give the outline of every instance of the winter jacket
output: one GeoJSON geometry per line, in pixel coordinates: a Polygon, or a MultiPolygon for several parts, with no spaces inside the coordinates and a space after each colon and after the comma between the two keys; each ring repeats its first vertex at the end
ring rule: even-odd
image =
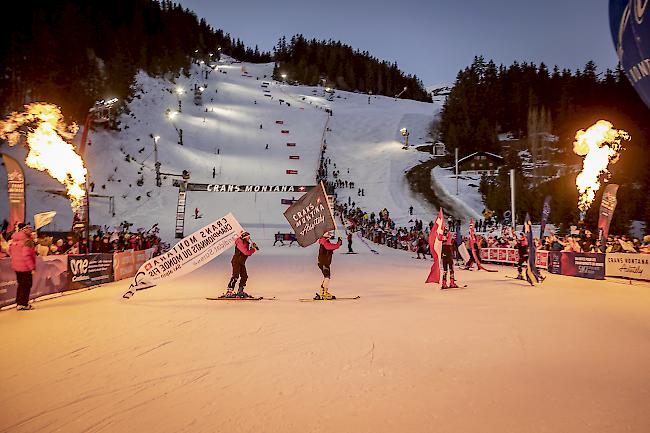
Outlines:
{"type": "Polygon", "coordinates": [[[318,257],[318,264],[324,266],[330,266],[332,259],[333,251],[337,249],[342,245],[342,241],[340,240],[336,243],[331,243],[328,239],[321,237],[318,241],[320,245],[318,257]]]}
{"type": "Polygon", "coordinates": [[[25,230],[21,230],[12,235],[12,241],[9,247],[9,254],[11,258],[12,269],[16,272],[28,272],[34,270],[36,258],[35,249],[33,245],[33,242],[28,234],[25,230]]]}
{"type": "Polygon", "coordinates": [[[233,257],[231,263],[235,263],[244,264],[249,256],[251,256],[257,250],[254,248],[249,248],[250,245],[248,241],[243,240],[242,238],[238,238],[235,243],[235,249],[233,257]]]}

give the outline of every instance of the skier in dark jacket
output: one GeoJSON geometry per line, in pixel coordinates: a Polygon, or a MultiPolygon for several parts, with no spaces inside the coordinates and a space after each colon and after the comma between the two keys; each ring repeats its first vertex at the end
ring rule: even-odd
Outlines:
{"type": "Polygon", "coordinates": [[[235,246],[234,254],[231,262],[233,270],[232,274],[225,297],[235,297],[246,298],[253,297],[245,292],[245,288],[248,276],[245,264],[247,258],[253,254],[259,249],[255,243],[253,242],[251,247],[250,233],[244,231],[236,241],[235,246]],[[234,294],[234,289],[238,279],[240,278],[238,292],[234,294]]]}
{"type": "Polygon", "coordinates": [[[529,251],[528,242],[526,237],[524,233],[520,233],[520,235],[517,240],[516,248],[518,252],[518,257],[519,257],[517,265],[518,273],[517,279],[525,280],[525,279],[522,273],[523,269],[523,264],[526,263],[529,257],[529,251]]]}
{"type": "Polygon", "coordinates": [[[323,280],[320,287],[320,294],[316,293],[315,299],[329,300],[337,298],[328,292],[329,283],[331,274],[330,270],[333,252],[335,250],[339,248],[342,244],[342,240],[339,236],[337,243],[330,242],[330,238],[333,239],[333,233],[329,232],[325,232],[319,240],[318,268],[323,272],[323,280]]]}

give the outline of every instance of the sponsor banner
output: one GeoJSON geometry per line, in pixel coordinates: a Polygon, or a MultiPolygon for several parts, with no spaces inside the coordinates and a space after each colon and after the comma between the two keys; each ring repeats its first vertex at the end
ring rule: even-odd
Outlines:
{"type": "MultiPolygon", "coordinates": [[[[157,284],[184,275],[201,267],[234,245],[235,241],[244,230],[231,213],[209,224],[181,240],[166,253],[148,260],[138,268],[131,288],[151,284],[157,284]]],[[[146,251],[136,251],[135,261],[141,260],[140,255],[146,256],[146,251]]]]}
{"type": "Polygon", "coordinates": [[[113,256],[114,280],[116,281],[135,276],[137,270],[148,260],[152,258],[154,248],[148,248],[150,249],[136,251],[130,250],[123,252],[116,252],[113,256]]]}
{"type": "Polygon", "coordinates": [[[223,184],[207,184],[187,183],[187,191],[223,192],[252,192],[256,193],[261,192],[266,192],[270,193],[275,192],[289,192],[300,193],[305,192],[314,187],[313,185],[245,185],[223,184]]]}
{"type": "Polygon", "coordinates": [[[544,238],[545,229],[551,209],[550,205],[551,201],[551,196],[546,196],[545,200],[544,200],[541,220],[540,227],[540,239],[544,238]]]}
{"type": "Polygon", "coordinates": [[[314,243],[327,231],[335,229],[334,219],[327,200],[327,198],[322,182],[317,186],[313,188],[305,194],[285,211],[284,215],[287,220],[296,234],[297,241],[303,248],[314,243]]]}
{"type": "MultiPolygon", "coordinates": [[[[616,197],[619,186],[615,184],[608,184],[604,191],[599,212],[598,227],[599,233],[598,238],[600,242],[600,245],[605,246],[607,237],[613,214],[617,204],[617,197],[616,197]]],[[[604,249],[600,250],[604,252],[604,249]]]]}
{"type": "MultiPolygon", "coordinates": [[[[36,269],[33,275],[33,282],[30,294],[30,299],[61,292],[68,290],[67,272],[68,260],[68,255],[58,255],[56,256],[37,256],[36,261],[36,269]]],[[[0,259],[0,307],[15,303],[17,285],[15,272],[11,268],[11,258],[0,259]]]]}
{"type": "MultiPolygon", "coordinates": [[[[494,263],[507,264],[517,264],[519,258],[517,250],[512,248],[481,248],[480,253],[482,261],[494,263]]],[[[541,250],[536,251],[536,261],[537,267],[547,269],[548,263],[549,251],[541,250]]]]}
{"type": "Polygon", "coordinates": [[[605,254],[601,253],[555,252],[550,252],[549,259],[549,272],[562,275],[601,280],[605,278],[605,254]]]}
{"type": "Polygon", "coordinates": [[[606,256],[605,275],[608,276],[642,280],[650,280],[650,254],[611,253],[607,253],[606,256]]]}
{"type": "Polygon", "coordinates": [[[25,186],[24,173],[18,161],[8,155],[2,154],[3,160],[7,172],[8,184],[8,202],[9,224],[7,229],[10,233],[16,223],[25,222],[25,186]]]}
{"type": "Polygon", "coordinates": [[[93,286],[106,283],[113,281],[113,253],[95,253],[97,254],[79,255],[68,255],[68,282],[69,290],[74,290],[93,286]]]}

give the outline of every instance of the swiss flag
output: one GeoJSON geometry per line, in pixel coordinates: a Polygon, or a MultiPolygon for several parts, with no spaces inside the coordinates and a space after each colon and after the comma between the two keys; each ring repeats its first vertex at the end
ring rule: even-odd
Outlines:
{"type": "Polygon", "coordinates": [[[442,245],[442,239],[444,232],[444,217],[442,209],[440,207],[439,213],[434,223],[434,225],[430,233],[428,241],[433,259],[433,263],[429,274],[425,283],[440,283],[440,264],[442,245]]]}

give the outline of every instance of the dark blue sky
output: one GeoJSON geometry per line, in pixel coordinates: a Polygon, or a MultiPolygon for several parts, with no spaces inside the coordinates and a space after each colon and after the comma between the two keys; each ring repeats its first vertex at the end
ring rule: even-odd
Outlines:
{"type": "Polygon", "coordinates": [[[426,85],[453,81],[458,71],[470,64],[475,55],[482,55],[499,63],[510,64],[513,60],[544,62],[551,68],[555,64],[573,69],[580,68],[589,60],[594,60],[600,69],[616,67],[616,58],[608,26],[608,0],[428,0],[375,1],[335,0],[316,2],[293,0],[247,0],[220,2],[212,0],[179,0],[183,6],[195,11],[199,17],[204,17],[213,27],[222,29],[251,46],[258,45],[261,50],[271,50],[280,36],[301,33],[308,38],[340,40],[356,49],[369,51],[373,56],[391,62],[395,60],[404,72],[418,75],[426,85]]]}

